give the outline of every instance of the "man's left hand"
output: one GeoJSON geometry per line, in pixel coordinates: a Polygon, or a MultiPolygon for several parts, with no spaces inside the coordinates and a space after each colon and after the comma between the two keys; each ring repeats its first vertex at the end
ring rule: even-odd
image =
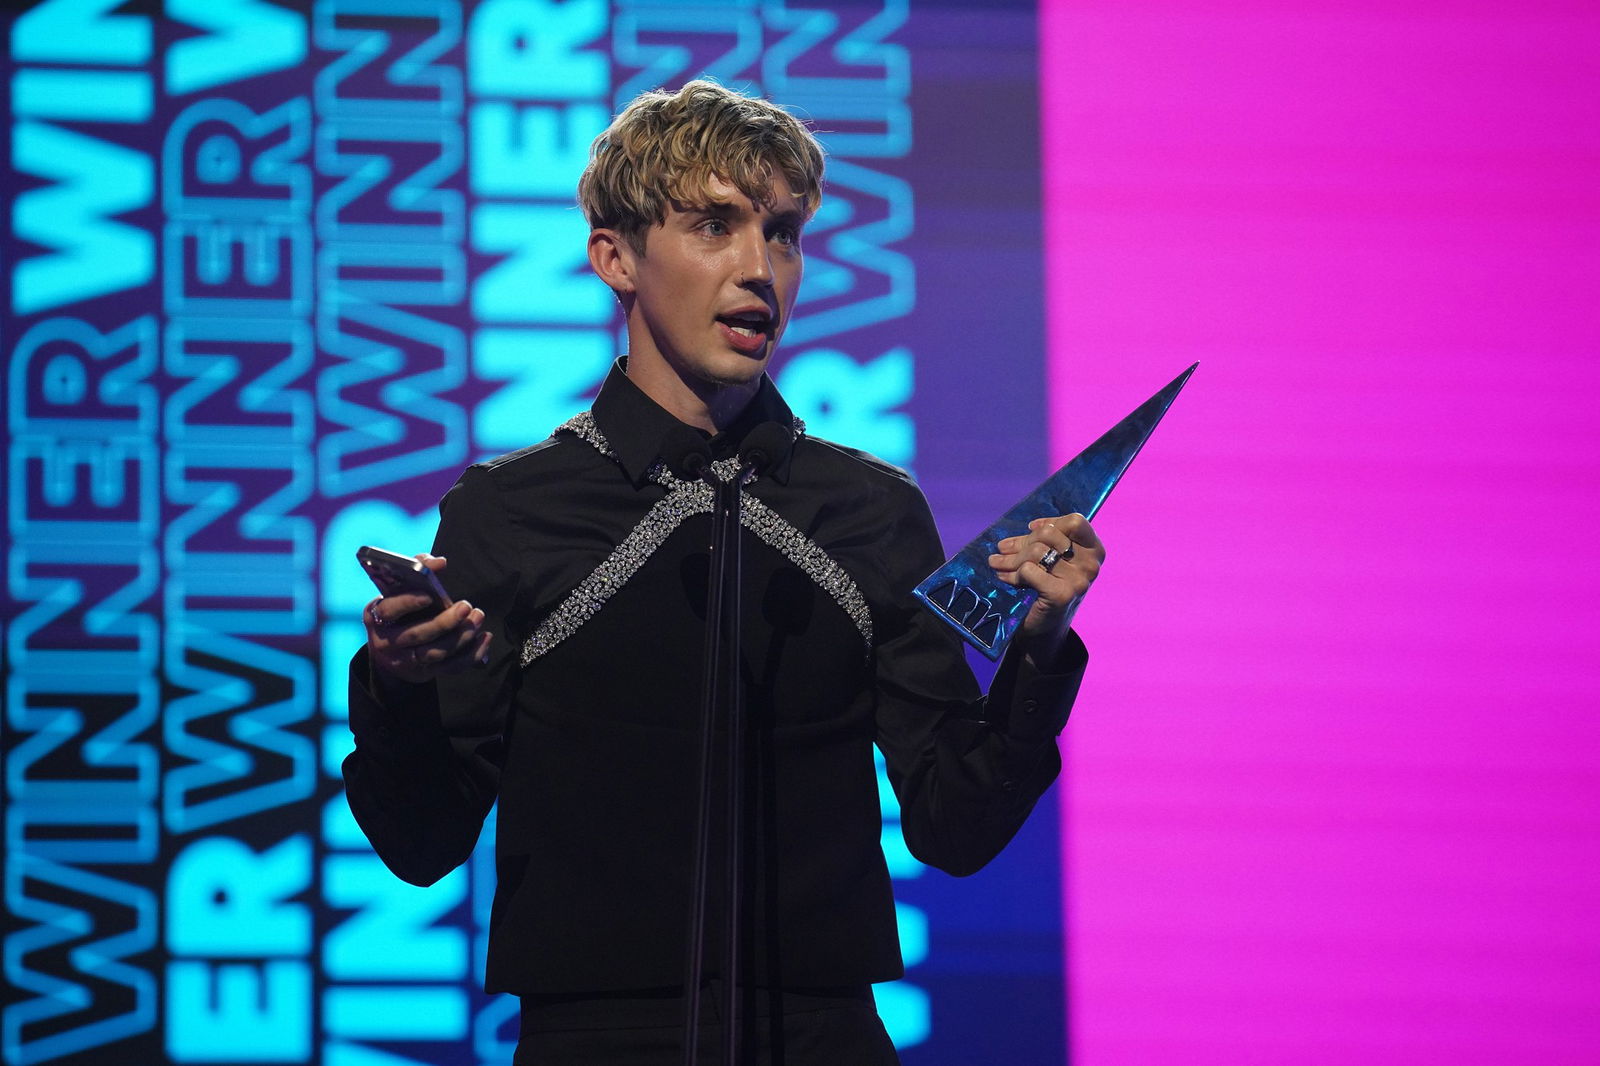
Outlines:
{"type": "Polygon", "coordinates": [[[1029,524],[1029,534],[1002,539],[988,561],[999,579],[1009,584],[1029,587],[1040,593],[1020,627],[1019,635],[1026,638],[1059,636],[1065,630],[1080,600],[1095,580],[1107,553],[1085,516],[1076,513],[1058,517],[1036,519],[1029,524]]]}

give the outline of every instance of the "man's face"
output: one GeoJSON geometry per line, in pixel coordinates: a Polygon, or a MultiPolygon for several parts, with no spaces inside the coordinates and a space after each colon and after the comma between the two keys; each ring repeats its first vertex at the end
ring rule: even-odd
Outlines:
{"type": "Polygon", "coordinates": [[[757,203],[733,186],[714,177],[698,204],[672,203],[662,224],[648,229],[644,254],[633,254],[633,303],[629,327],[630,375],[641,362],[668,368],[695,393],[706,397],[727,386],[749,386],[759,379],[771,357],[796,300],[804,266],[799,235],[805,218],[803,202],[780,175],[770,182],[765,200],[757,203]]]}

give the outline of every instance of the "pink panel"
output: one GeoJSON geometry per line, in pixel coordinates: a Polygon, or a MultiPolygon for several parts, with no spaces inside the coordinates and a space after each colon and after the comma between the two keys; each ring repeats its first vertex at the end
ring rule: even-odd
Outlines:
{"type": "Polygon", "coordinates": [[[1096,524],[1111,548],[1107,571],[1080,617],[1094,660],[1064,743],[1071,1029],[1073,1066],[1281,1063],[1592,1063],[1600,1061],[1600,399],[1600,14],[1592,3],[1277,4],[1044,4],[1042,36],[1054,451],[1061,462],[1193,359],[1202,365],[1096,524]]]}

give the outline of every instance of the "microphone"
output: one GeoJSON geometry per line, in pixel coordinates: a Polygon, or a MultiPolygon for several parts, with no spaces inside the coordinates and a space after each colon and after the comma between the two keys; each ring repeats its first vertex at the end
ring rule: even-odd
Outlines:
{"type": "Polygon", "coordinates": [[[670,471],[680,479],[692,481],[701,479],[711,460],[709,444],[692,428],[680,423],[669,432],[663,442],[661,454],[670,471]]]}
{"type": "Polygon", "coordinates": [[[740,461],[747,478],[757,475],[772,465],[790,445],[793,439],[790,429],[776,422],[760,423],[746,435],[739,452],[740,461]]]}

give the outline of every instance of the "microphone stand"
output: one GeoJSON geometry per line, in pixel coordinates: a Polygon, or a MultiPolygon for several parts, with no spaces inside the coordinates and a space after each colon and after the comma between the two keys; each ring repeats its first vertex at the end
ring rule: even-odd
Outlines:
{"type": "Polygon", "coordinates": [[[693,874],[686,981],[685,1066],[697,1065],[709,851],[709,828],[712,818],[710,772],[717,719],[726,721],[727,801],[726,811],[726,929],[722,974],[723,1064],[736,1066],[741,1025],[738,1010],[740,905],[744,878],[741,819],[744,785],[743,732],[744,722],[741,665],[741,488],[754,474],[763,457],[756,453],[744,458],[736,475],[725,482],[705,462],[698,473],[714,490],[712,538],[703,673],[696,858],[693,874]]]}
{"type": "Polygon", "coordinates": [[[686,1066],[697,1066],[711,817],[710,769],[715,727],[720,716],[726,723],[726,930],[722,971],[724,1042],[721,1066],[738,1066],[742,1020],[739,1013],[741,913],[745,875],[742,818],[745,795],[744,711],[741,642],[741,489],[787,450],[793,440],[791,428],[770,421],[754,428],[746,435],[734,477],[724,481],[711,465],[709,449],[697,439],[679,438],[683,445],[674,449],[687,476],[702,478],[713,490],[713,533],[707,604],[695,865],[691,897],[690,938],[687,946],[684,1049],[686,1066]]]}

